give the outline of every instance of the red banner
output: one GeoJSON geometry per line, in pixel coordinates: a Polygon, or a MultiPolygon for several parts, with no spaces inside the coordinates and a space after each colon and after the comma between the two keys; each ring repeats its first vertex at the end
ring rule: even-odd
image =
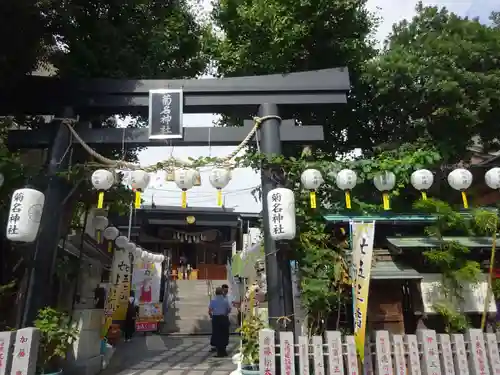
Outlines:
{"type": "Polygon", "coordinates": [[[156,331],[158,327],[157,322],[136,322],[135,326],[137,332],[147,332],[156,331]]]}

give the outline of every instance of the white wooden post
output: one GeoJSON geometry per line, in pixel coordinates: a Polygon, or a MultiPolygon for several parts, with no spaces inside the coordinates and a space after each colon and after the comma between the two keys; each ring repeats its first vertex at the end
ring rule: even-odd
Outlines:
{"type": "Polygon", "coordinates": [[[487,360],[486,351],[484,340],[484,336],[482,330],[478,329],[469,329],[467,332],[467,340],[469,344],[469,365],[470,371],[472,375],[490,375],[489,368],[487,360]]]}
{"type": "Polygon", "coordinates": [[[465,342],[463,334],[451,334],[451,340],[454,350],[454,355],[455,371],[456,375],[469,375],[469,370],[465,345],[465,342]]]}
{"type": "Polygon", "coordinates": [[[426,329],[417,331],[417,336],[422,346],[422,371],[423,375],[440,375],[441,373],[440,359],[439,359],[437,343],[436,332],[433,330],[424,330],[426,329]]]}
{"type": "Polygon", "coordinates": [[[454,367],[452,351],[450,337],[448,334],[438,334],[438,341],[440,345],[441,349],[440,353],[441,361],[441,367],[443,371],[443,375],[455,375],[455,369],[454,367]]]}
{"type": "Polygon", "coordinates": [[[373,367],[372,354],[372,346],[370,341],[368,337],[365,342],[365,353],[363,367],[363,375],[374,375],[373,367]]]}
{"type": "Polygon", "coordinates": [[[313,357],[314,371],[315,375],[326,375],[325,372],[324,364],[323,349],[323,341],[321,336],[312,336],[313,353],[313,357]]]}
{"type": "Polygon", "coordinates": [[[280,332],[280,351],[281,373],[284,375],[295,375],[295,354],[294,337],[294,333],[290,331],[285,332],[280,332]]]}
{"type": "Polygon", "coordinates": [[[259,369],[260,375],[276,375],[275,352],[275,331],[271,329],[262,329],[259,333],[259,369]]]}
{"type": "Polygon", "coordinates": [[[344,375],[344,369],[342,348],[341,333],[338,331],[326,331],[326,339],[328,358],[329,371],[329,375],[344,375]]]}
{"type": "Polygon", "coordinates": [[[354,336],[349,335],[345,337],[346,347],[347,366],[349,375],[359,375],[358,362],[358,357],[357,357],[355,340],[354,336]]]}
{"type": "Polygon", "coordinates": [[[405,353],[403,339],[402,335],[394,334],[392,337],[394,349],[394,357],[395,371],[395,375],[406,375],[406,366],[405,353]]]}
{"type": "Polygon", "coordinates": [[[500,375],[500,357],[496,335],[493,333],[486,333],[485,336],[486,347],[489,359],[490,367],[492,375],[500,375]]]}
{"type": "Polygon", "coordinates": [[[0,375],[7,375],[11,372],[7,372],[10,370],[12,359],[12,345],[14,337],[14,331],[5,331],[0,333],[0,375]]]}
{"type": "Polygon", "coordinates": [[[309,338],[306,336],[299,336],[298,340],[299,344],[299,364],[300,368],[299,375],[310,375],[309,368],[309,338]]]}
{"type": "Polygon", "coordinates": [[[15,337],[13,359],[12,357],[11,375],[35,375],[38,353],[40,337],[40,333],[38,329],[32,328],[24,328],[17,331],[15,337]]]}
{"type": "Polygon", "coordinates": [[[408,348],[409,375],[422,375],[421,368],[419,350],[418,342],[416,335],[411,334],[405,336],[406,343],[408,348]]]}
{"type": "Polygon", "coordinates": [[[394,375],[393,366],[391,348],[388,331],[376,331],[375,336],[376,344],[375,342],[376,358],[376,365],[375,370],[377,375],[394,375]]]}

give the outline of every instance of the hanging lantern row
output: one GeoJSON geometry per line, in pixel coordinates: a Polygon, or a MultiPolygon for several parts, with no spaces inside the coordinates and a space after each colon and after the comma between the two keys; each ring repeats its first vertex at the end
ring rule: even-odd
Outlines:
{"type": "MultiPolygon", "coordinates": [[[[195,186],[201,186],[201,176],[199,170],[188,168],[180,168],[178,169],[170,169],[166,170],[166,180],[174,182],[181,191],[181,207],[187,208],[187,191],[195,186]]],[[[105,191],[109,190],[115,182],[114,174],[110,170],[101,169],[96,171],[92,174],[91,181],[93,186],[98,192],[98,197],[97,208],[103,208],[104,196],[105,191]]],[[[128,180],[131,187],[135,193],[134,204],[135,208],[140,208],[141,202],[141,195],[149,185],[150,177],[149,173],[143,170],[135,170],[130,173],[128,180]]],[[[231,179],[231,172],[230,168],[218,167],[211,170],[209,180],[212,186],[217,189],[217,206],[223,206],[222,195],[222,191],[229,183],[231,179]]]]}
{"type": "Polygon", "coordinates": [[[103,236],[109,241],[111,245],[108,250],[114,246],[133,255],[135,259],[140,259],[146,262],[160,263],[165,260],[165,256],[161,254],[157,254],[146,251],[139,247],[134,243],[129,241],[127,237],[119,234],[119,230],[115,227],[109,227],[104,230],[103,236]]]}

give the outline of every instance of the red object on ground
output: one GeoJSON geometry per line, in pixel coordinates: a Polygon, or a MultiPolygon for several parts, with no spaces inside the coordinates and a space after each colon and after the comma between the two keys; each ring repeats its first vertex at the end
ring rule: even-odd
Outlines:
{"type": "Polygon", "coordinates": [[[147,332],[156,331],[158,328],[157,322],[137,322],[135,323],[136,331],[139,332],[147,332]]]}

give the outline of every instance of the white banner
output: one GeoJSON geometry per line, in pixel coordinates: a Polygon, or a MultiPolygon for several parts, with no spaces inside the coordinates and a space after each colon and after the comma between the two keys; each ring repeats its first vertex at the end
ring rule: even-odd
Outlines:
{"type": "Polygon", "coordinates": [[[132,280],[133,289],[135,293],[135,297],[140,304],[159,303],[160,295],[161,271],[162,263],[158,262],[156,263],[137,259],[134,264],[132,280]]]}

